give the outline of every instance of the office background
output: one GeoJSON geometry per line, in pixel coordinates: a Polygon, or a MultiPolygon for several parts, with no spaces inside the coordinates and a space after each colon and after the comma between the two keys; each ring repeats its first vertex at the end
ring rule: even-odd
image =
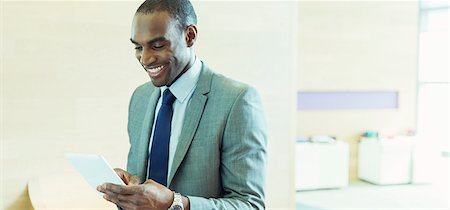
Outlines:
{"type": "MultiPolygon", "coordinates": [[[[39,2],[3,2],[3,26],[2,103],[3,107],[2,168],[2,205],[7,209],[27,209],[31,208],[26,188],[28,180],[34,176],[53,176],[71,172],[72,168],[63,157],[64,152],[100,153],[115,167],[125,167],[128,144],[126,130],[128,101],[134,88],[150,79],[135,59],[133,46],[130,42],[130,24],[139,1],[125,2],[101,1],[39,2]]],[[[195,2],[199,20],[199,37],[195,47],[199,57],[220,73],[251,84],[261,92],[270,127],[269,160],[268,205],[275,207],[292,206],[294,202],[293,167],[293,153],[295,98],[294,79],[292,75],[294,68],[294,51],[293,3],[265,3],[237,2],[230,4],[226,2],[195,2]]]]}
{"type": "MultiPolygon", "coordinates": [[[[419,1],[204,1],[193,1],[199,20],[199,37],[195,47],[198,56],[218,72],[256,87],[261,93],[269,126],[267,202],[268,209],[296,209],[295,176],[295,144],[298,136],[332,135],[350,145],[349,180],[357,180],[357,141],[363,131],[374,130],[395,135],[416,131],[418,114],[418,84],[420,17],[421,13],[419,1]],[[336,92],[390,92],[396,95],[397,107],[378,109],[341,109],[335,108],[303,110],[297,105],[298,93],[331,93],[336,92]]],[[[0,210],[32,209],[27,190],[27,181],[34,177],[62,176],[75,172],[63,157],[64,152],[100,153],[115,167],[125,167],[128,146],[126,130],[128,101],[134,88],[149,80],[134,57],[133,45],[129,42],[130,24],[139,1],[1,1],[1,8],[1,186],[0,210]]]]}

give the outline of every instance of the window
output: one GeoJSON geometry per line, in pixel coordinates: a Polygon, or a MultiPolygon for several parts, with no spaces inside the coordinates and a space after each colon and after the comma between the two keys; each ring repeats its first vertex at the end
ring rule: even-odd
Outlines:
{"type": "Polygon", "coordinates": [[[449,57],[449,5],[448,1],[436,1],[425,0],[421,1],[420,16],[419,53],[418,93],[418,134],[427,141],[429,141],[439,147],[448,154],[449,150],[449,126],[450,110],[449,96],[450,92],[449,57]]]}

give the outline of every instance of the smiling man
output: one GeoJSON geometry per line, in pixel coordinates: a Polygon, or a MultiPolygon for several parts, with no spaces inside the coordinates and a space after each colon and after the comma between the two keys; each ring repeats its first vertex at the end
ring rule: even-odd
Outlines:
{"type": "Polygon", "coordinates": [[[260,98],[255,90],[247,85],[230,79],[216,73],[196,56],[193,48],[198,34],[196,13],[188,0],[147,0],[138,8],[132,23],[131,41],[135,47],[136,57],[152,81],[144,84],[134,90],[129,107],[128,132],[131,147],[128,156],[127,170],[114,169],[127,185],[123,186],[107,183],[98,187],[99,191],[104,193],[104,198],[125,209],[264,209],[267,135],[260,98]]]}

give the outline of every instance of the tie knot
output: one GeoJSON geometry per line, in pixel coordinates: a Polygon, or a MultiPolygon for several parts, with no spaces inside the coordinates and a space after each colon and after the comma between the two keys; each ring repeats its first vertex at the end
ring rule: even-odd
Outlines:
{"type": "Polygon", "coordinates": [[[176,98],[171,92],[168,88],[164,91],[163,96],[163,102],[161,102],[165,105],[169,105],[171,106],[174,102],[176,99],[176,98]]]}

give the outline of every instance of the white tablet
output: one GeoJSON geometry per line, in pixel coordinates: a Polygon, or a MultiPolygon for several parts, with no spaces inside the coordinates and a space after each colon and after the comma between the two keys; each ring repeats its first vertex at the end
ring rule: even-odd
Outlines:
{"type": "Polygon", "coordinates": [[[65,156],[85,179],[94,189],[98,186],[106,182],[112,183],[120,185],[125,185],[124,183],[107,162],[103,156],[95,154],[86,154],[66,153],[65,156]]]}

